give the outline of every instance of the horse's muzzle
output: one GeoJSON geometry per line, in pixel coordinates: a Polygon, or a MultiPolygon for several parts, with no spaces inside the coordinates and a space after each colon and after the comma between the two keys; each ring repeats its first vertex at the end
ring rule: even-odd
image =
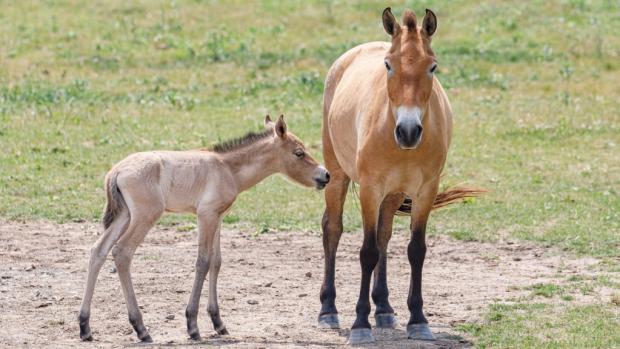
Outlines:
{"type": "Polygon", "coordinates": [[[420,143],[422,138],[423,128],[421,124],[416,122],[401,122],[397,124],[394,132],[396,141],[401,149],[415,149],[420,143]]]}
{"type": "Polygon", "coordinates": [[[330,177],[329,173],[324,167],[320,166],[319,166],[315,172],[313,179],[315,183],[317,189],[322,189],[329,183],[330,177]]]}

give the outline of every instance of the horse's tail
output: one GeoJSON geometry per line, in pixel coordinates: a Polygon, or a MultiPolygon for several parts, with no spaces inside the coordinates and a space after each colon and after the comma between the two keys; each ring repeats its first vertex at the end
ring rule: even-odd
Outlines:
{"type": "MultiPolygon", "coordinates": [[[[485,189],[479,188],[457,187],[449,188],[437,194],[432,207],[433,210],[452,204],[464,199],[469,198],[478,197],[487,192],[485,189]]],[[[406,197],[403,203],[398,210],[396,214],[410,214],[413,205],[412,198],[406,197]]]]}
{"type": "Polygon", "coordinates": [[[117,183],[118,172],[113,170],[106,176],[105,181],[105,189],[107,197],[107,203],[105,208],[103,217],[102,222],[105,229],[109,228],[119,214],[125,209],[127,209],[127,205],[124,199],[122,194],[119,189],[117,183]]]}

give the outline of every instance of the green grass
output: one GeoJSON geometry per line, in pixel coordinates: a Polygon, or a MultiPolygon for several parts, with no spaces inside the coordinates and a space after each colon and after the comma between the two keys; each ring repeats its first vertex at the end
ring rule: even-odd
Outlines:
{"type": "MultiPolygon", "coordinates": [[[[361,42],[386,39],[379,17],[385,1],[236,1],[228,4],[215,1],[126,1],[88,2],[52,0],[36,2],[0,1],[0,63],[0,219],[69,221],[98,220],[104,203],[103,177],[110,166],[132,152],[156,149],[193,149],[260,128],[264,114],[287,114],[290,129],[303,139],[319,159],[323,76],[332,62],[343,52],[361,42]]],[[[439,76],[451,100],[455,116],[453,144],[445,171],[445,184],[469,183],[491,190],[483,198],[434,213],[429,226],[430,234],[446,233],[464,241],[493,241],[500,238],[518,238],[553,245],[577,254],[600,257],[609,272],[617,272],[620,247],[620,128],[618,86],[620,79],[620,7],[617,2],[604,0],[513,1],[409,1],[390,3],[398,17],[405,7],[421,13],[426,6],[437,12],[439,26],[433,45],[439,61],[439,76]]],[[[609,304],[582,305],[572,302],[580,294],[590,294],[603,284],[618,290],[617,281],[600,279],[591,282],[573,281],[532,286],[530,301],[561,300],[561,304],[535,304],[493,305],[485,323],[465,325],[480,347],[618,347],[618,292],[609,304]]],[[[240,196],[224,224],[249,226],[255,234],[286,229],[319,231],[323,204],[321,193],[298,187],[276,175],[240,196]]],[[[350,194],[345,213],[345,228],[351,232],[360,228],[359,202],[350,194]]],[[[191,215],[167,216],[163,224],[178,224],[179,230],[195,230],[191,215]]],[[[398,217],[397,226],[404,230],[407,220],[398,217]]]]}
{"type": "Polygon", "coordinates": [[[458,326],[459,330],[467,333],[476,338],[475,345],[479,348],[607,348],[616,348],[620,346],[620,312],[617,307],[614,309],[604,305],[573,305],[569,306],[538,303],[516,303],[514,304],[496,304],[492,306],[484,322],[480,324],[474,323],[468,323],[458,326]]]}

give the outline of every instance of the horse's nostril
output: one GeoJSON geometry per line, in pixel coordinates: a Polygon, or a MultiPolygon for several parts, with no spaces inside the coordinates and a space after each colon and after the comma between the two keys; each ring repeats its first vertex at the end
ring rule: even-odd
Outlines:
{"type": "Polygon", "coordinates": [[[419,126],[416,126],[415,131],[416,138],[420,136],[423,130],[423,127],[421,125],[417,125],[419,126]]]}
{"type": "Polygon", "coordinates": [[[329,182],[330,178],[330,176],[329,172],[325,172],[325,177],[327,182],[329,182]]]}

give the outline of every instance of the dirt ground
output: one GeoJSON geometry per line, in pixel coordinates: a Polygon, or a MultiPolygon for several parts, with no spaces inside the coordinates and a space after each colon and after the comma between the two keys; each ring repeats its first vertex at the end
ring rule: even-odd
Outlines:
{"type": "MultiPolygon", "coordinates": [[[[177,347],[211,345],[232,348],[339,347],[345,344],[354,316],[360,276],[358,253],[361,242],[361,233],[344,234],[340,245],[337,263],[337,305],[340,312],[341,330],[326,330],[318,328],[316,321],[320,306],[318,295],[322,279],[323,254],[320,235],[285,232],[264,234],[254,238],[249,232],[225,230],[221,233],[223,264],[219,280],[220,311],[231,336],[216,337],[206,313],[207,286],[203,293],[199,324],[204,340],[198,344],[187,339],[184,312],[191,288],[196,253],[195,232],[179,232],[172,229],[158,228],[148,235],[144,244],[138,249],[133,265],[133,281],[146,324],[157,346],[177,347]]],[[[98,224],[0,223],[0,347],[56,347],[69,348],[120,347],[136,345],[136,338],[128,321],[120,285],[110,256],[99,277],[93,302],[91,324],[95,340],[92,344],[80,342],[76,320],[85,280],[89,249],[101,231],[98,224]]],[[[504,241],[496,244],[458,241],[445,236],[430,237],[424,273],[423,288],[427,318],[439,341],[428,343],[407,340],[405,328],[408,317],[406,301],[410,271],[406,255],[407,233],[396,231],[389,247],[388,278],[391,302],[396,311],[399,327],[394,330],[373,330],[377,341],[373,347],[396,348],[462,348],[471,346],[471,342],[453,329],[455,324],[479,320],[491,302],[511,299],[528,293],[523,286],[553,280],[559,274],[588,274],[587,266],[597,262],[593,259],[576,259],[554,250],[518,242],[504,241]]]]}

